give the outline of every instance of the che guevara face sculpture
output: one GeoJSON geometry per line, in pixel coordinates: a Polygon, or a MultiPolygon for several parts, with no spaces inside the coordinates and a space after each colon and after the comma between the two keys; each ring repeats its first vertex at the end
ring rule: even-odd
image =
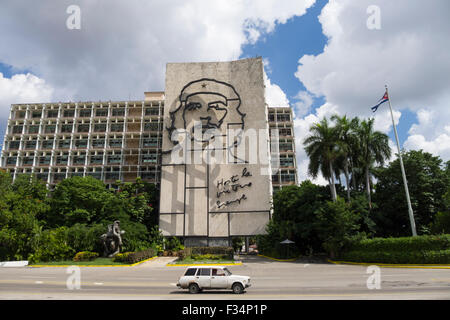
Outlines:
{"type": "Polygon", "coordinates": [[[233,125],[236,125],[242,129],[244,128],[244,122],[245,114],[240,111],[241,99],[239,95],[232,85],[224,82],[212,79],[204,78],[190,82],[180,92],[178,104],[175,110],[170,112],[170,122],[167,128],[170,140],[175,146],[179,142],[171,136],[178,129],[184,129],[193,140],[195,136],[194,131],[201,128],[201,132],[211,129],[215,129],[221,131],[226,129],[230,118],[234,119],[233,125]]]}

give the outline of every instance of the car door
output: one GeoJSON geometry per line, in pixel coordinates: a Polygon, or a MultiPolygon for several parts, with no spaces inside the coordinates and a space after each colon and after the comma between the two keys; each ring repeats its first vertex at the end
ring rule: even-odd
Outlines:
{"type": "Polygon", "coordinates": [[[197,274],[196,279],[197,277],[197,282],[200,288],[208,289],[211,288],[211,268],[199,268],[197,274]]]}
{"type": "Polygon", "coordinates": [[[211,288],[220,289],[226,289],[228,286],[228,276],[226,276],[225,272],[220,268],[212,268],[211,283],[211,288]]]}

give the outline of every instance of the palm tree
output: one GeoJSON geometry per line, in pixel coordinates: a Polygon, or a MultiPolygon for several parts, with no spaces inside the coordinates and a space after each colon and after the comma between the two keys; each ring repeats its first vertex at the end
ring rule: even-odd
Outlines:
{"type": "Polygon", "coordinates": [[[379,165],[383,165],[385,161],[391,157],[391,150],[389,146],[389,139],[387,135],[378,131],[374,131],[374,119],[372,118],[367,120],[363,120],[357,130],[358,137],[360,148],[360,154],[358,158],[361,168],[364,173],[366,182],[366,190],[370,209],[372,205],[371,200],[370,170],[376,162],[379,165]]]}
{"type": "Polygon", "coordinates": [[[333,167],[334,160],[338,157],[336,139],[336,132],[333,128],[329,126],[328,120],[325,118],[319,123],[313,124],[310,128],[311,135],[304,140],[305,150],[310,160],[308,168],[308,173],[315,179],[320,171],[322,174],[329,182],[332,198],[335,202],[337,198],[335,183],[335,171],[333,167]]]}
{"type": "Polygon", "coordinates": [[[350,162],[350,158],[356,144],[357,139],[354,133],[354,128],[356,128],[359,122],[359,118],[354,118],[350,121],[345,115],[341,117],[337,115],[333,115],[331,118],[336,124],[335,128],[337,137],[337,142],[339,157],[338,161],[344,173],[346,181],[347,198],[349,202],[351,198],[350,191],[350,175],[349,170],[350,162]]]}

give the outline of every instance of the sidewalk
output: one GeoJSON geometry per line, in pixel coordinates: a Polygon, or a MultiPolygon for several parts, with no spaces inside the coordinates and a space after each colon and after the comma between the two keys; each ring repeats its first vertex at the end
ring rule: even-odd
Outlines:
{"type": "Polygon", "coordinates": [[[163,267],[167,264],[172,262],[176,260],[178,258],[176,257],[158,257],[148,261],[136,266],[136,268],[146,268],[163,267]]]}

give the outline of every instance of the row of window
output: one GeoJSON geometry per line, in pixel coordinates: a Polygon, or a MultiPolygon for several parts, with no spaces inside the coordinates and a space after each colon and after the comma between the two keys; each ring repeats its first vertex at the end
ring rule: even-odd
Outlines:
{"type": "MultiPolygon", "coordinates": [[[[92,109],[88,108],[78,109],[78,117],[90,117],[93,115],[96,117],[107,117],[109,113],[107,108],[95,109],[93,114],[92,109]]],[[[75,117],[75,110],[71,109],[61,110],[61,115],[57,109],[52,109],[50,110],[46,110],[45,115],[46,118],[56,118],[60,117],[71,118],[75,117]]],[[[110,115],[114,117],[117,116],[125,116],[125,108],[110,108],[111,112],[110,115]]],[[[159,108],[145,108],[144,112],[144,116],[159,115],[159,108]]],[[[34,110],[30,112],[30,119],[36,119],[43,117],[43,110],[34,110]]],[[[15,119],[24,119],[26,116],[26,111],[20,110],[15,112],[15,119]]]]}
{"type": "MultiPolygon", "coordinates": [[[[142,164],[158,164],[158,154],[154,153],[149,153],[141,155],[140,162],[142,164]]],[[[122,162],[123,156],[119,154],[119,155],[114,154],[106,156],[106,164],[121,164],[122,162]]],[[[69,165],[69,155],[67,154],[60,155],[54,156],[54,164],[59,165],[69,165]]],[[[85,154],[81,155],[72,155],[71,165],[84,165],[86,162],[86,155],[85,154]]],[[[94,165],[103,163],[104,154],[98,154],[96,155],[91,155],[89,158],[88,164],[94,165]]],[[[36,165],[50,165],[51,161],[51,155],[46,155],[37,157],[36,161],[36,165]]],[[[20,158],[21,162],[21,165],[34,165],[34,156],[26,156],[20,158]]],[[[6,165],[9,166],[16,165],[18,157],[16,156],[6,157],[6,165]]]]}
{"type": "MultiPolygon", "coordinates": [[[[31,134],[38,134],[40,125],[31,125],[27,126],[26,132],[24,132],[24,125],[13,125],[11,131],[12,134],[21,134],[26,133],[31,134]]],[[[162,128],[162,123],[154,122],[148,122],[144,124],[143,131],[160,131],[162,128]]],[[[111,123],[109,126],[109,132],[124,132],[124,123],[111,123]]],[[[94,123],[92,129],[93,132],[107,132],[107,123],[94,123]]],[[[74,124],[61,124],[58,133],[72,133],[74,130],[74,124]]],[[[85,133],[89,132],[90,128],[90,123],[84,123],[76,125],[76,132],[81,133],[85,133]]],[[[43,126],[42,132],[47,134],[52,133],[56,133],[57,126],[54,124],[50,124],[43,126]]],[[[133,131],[140,132],[140,123],[130,123],[127,127],[128,131],[133,131]]]]}
{"type": "MultiPolygon", "coordinates": [[[[142,144],[141,146],[145,148],[155,148],[160,147],[161,141],[156,137],[151,137],[147,138],[140,139],[142,144]]],[[[91,139],[90,148],[105,148],[106,138],[101,139],[91,139]]],[[[88,139],[78,139],[73,141],[72,148],[76,148],[81,149],[88,147],[88,139]]],[[[123,139],[121,138],[110,138],[108,141],[108,147],[113,148],[121,148],[123,139]]],[[[65,139],[63,140],[58,140],[55,147],[59,149],[70,149],[71,139],[65,139]]],[[[40,149],[54,149],[54,139],[49,139],[47,140],[42,140],[40,143],[40,149]]],[[[36,149],[38,143],[37,140],[27,140],[23,142],[23,149],[36,149]]],[[[18,150],[20,147],[20,142],[21,141],[17,140],[7,142],[7,150],[18,150]]]]}
{"type": "MultiPolygon", "coordinates": [[[[288,113],[281,113],[276,115],[276,121],[279,122],[287,122],[291,121],[291,115],[288,113]]],[[[271,113],[269,115],[269,121],[275,122],[275,114],[271,113]]]]}

